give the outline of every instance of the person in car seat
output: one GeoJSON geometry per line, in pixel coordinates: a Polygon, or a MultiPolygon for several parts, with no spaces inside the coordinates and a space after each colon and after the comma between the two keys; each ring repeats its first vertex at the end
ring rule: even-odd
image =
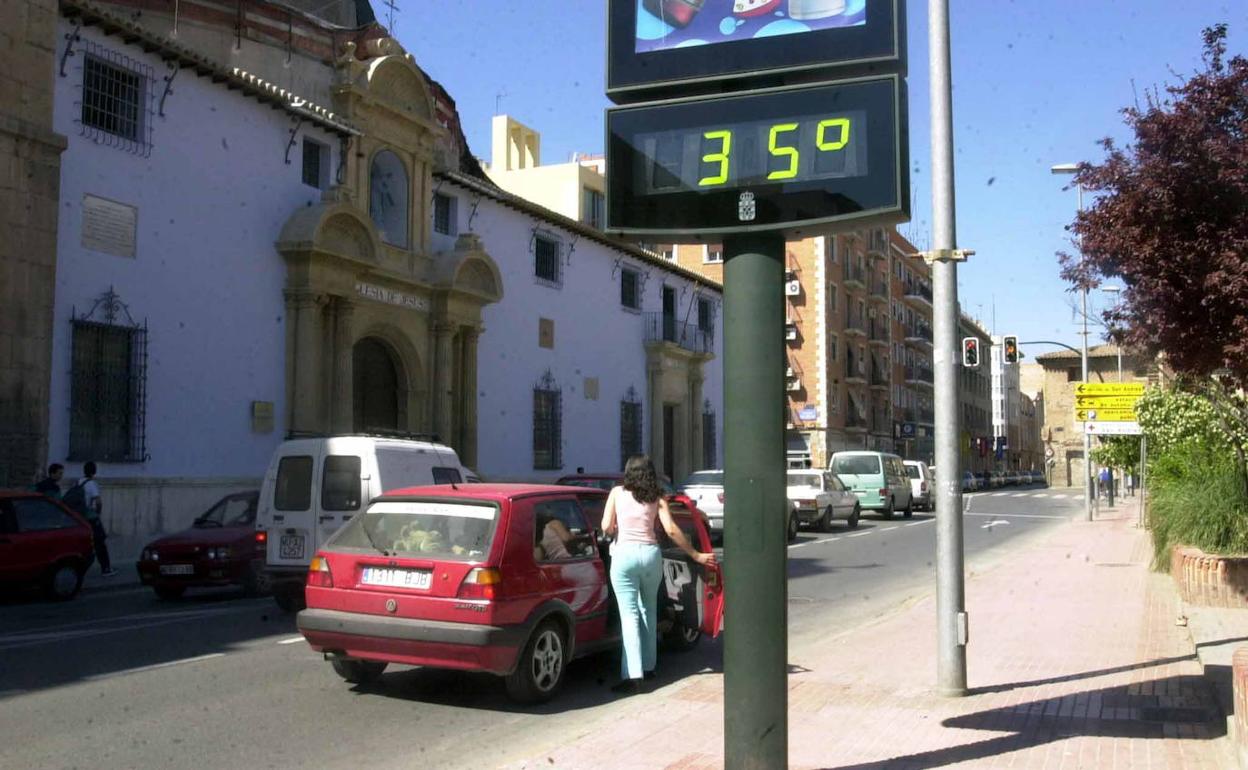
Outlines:
{"type": "Polygon", "coordinates": [[[655,533],[656,516],[670,539],[693,560],[702,565],[714,564],[715,554],[696,552],[673,519],[652,462],[648,456],[634,455],[627,461],[622,485],[612,488],[607,500],[602,521],[603,533],[615,537],[611,549],[610,579],[617,598],[623,649],[621,664],[621,681],[612,687],[613,691],[626,694],[638,692],[641,678],[653,678],[657,654],[658,589],[662,578],[662,557],[655,533]]]}

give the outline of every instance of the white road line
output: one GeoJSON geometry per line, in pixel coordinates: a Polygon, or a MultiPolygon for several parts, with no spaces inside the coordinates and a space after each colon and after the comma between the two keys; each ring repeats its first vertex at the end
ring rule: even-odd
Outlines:
{"type": "Polygon", "coordinates": [[[199,656],[128,669],[85,677],[84,681],[96,681],[121,676],[147,672],[175,666],[224,657],[225,653],[218,652],[199,656]]]}
{"type": "Polygon", "coordinates": [[[789,545],[787,547],[791,549],[794,548],[831,542],[838,540],[839,536],[834,536],[830,537],[822,538],[789,545]]]}
{"type": "Polygon", "coordinates": [[[870,530],[869,531],[861,532],[850,534],[846,536],[850,538],[857,537],[865,536],[871,534],[870,530]]]}
{"type": "Polygon", "coordinates": [[[881,529],[880,531],[885,532],[900,528],[901,525],[896,525],[881,529]]]}
{"type": "Polygon", "coordinates": [[[1069,516],[1061,515],[1018,514],[1014,513],[964,513],[963,516],[993,517],[1002,518],[1030,518],[1039,519],[1068,520],[1069,516]]]}
{"type": "Polygon", "coordinates": [[[997,493],[993,493],[989,496],[996,497],[1001,497],[1006,496],[1009,494],[1005,492],[995,492],[997,493]]]}
{"type": "Polygon", "coordinates": [[[294,644],[305,641],[304,637],[300,635],[278,641],[277,644],[282,645],[287,645],[294,644]]]}
{"type": "Polygon", "coordinates": [[[929,523],[934,521],[934,519],[928,519],[928,520],[913,522],[903,525],[907,527],[912,527],[919,526],[924,524],[929,523]]]}
{"type": "Polygon", "coordinates": [[[1053,496],[1052,494],[1052,499],[1058,500],[1067,499],[1068,496],[1059,494],[1054,494],[1053,496]]]}
{"type": "Polygon", "coordinates": [[[1012,495],[1011,496],[1015,498],[1023,497],[1027,497],[1030,495],[1027,493],[1016,493],[1012,495]]]}
{"type": "Polygon", "coordinates": [[[1032,496],[1039,499],[1047,498],[1048,496],[1049,495],[1043,493],[1039,493],[1032,496]]]}

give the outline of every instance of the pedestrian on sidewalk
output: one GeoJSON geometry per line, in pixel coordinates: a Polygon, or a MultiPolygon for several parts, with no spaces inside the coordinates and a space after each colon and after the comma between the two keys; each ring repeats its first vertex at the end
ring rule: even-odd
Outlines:
{"type": "Polygon", "coordinates": [[[656,516],[660,521],[667,536],[697,564],[707,565],[715,563],[714,554],[697,552],[674,521],[658,480],[658,476],[650,457],[636,454],[627,460],[622,485],[613,487],[606,502],[602,521],[603,533],[614,538],[611,548],[610,580],[616,596],[620,617],[623,652],[621,663],[621,681],[612,687],[613,692],[628,694],[639,692],[641,678],[653,679],[657,655],[658,592],[662,575],[662,557],[655,531],[656,516]]]}
{"type": "Polygon", "coordinates": [[[83,467],[83,477],[64,494],[63,502],[86,518],[92,529],[95,554],[101,568],[101,574],[107,578],[118,574],[112,566],[106,542],[107,534],[101,522],[102,502],[98,483],[95,479],[97,468],[95,461],[87,461],[83,467]]]}
{"type": "Polygon", "coordinates": [[[53,499],[61,500],[61,491],[60,484],[63,474],[64,466],[58,463],[54,463],[49,466],[46,477],[36,484],[35,491],[53,499]]]}
{"type": "Polygon", "coordinates": [[[1100,492],[1108,500],[1110,497],[1111,471],[1108,467],[1102,467],[1099,475],[1100,487],[1100,492]]]}

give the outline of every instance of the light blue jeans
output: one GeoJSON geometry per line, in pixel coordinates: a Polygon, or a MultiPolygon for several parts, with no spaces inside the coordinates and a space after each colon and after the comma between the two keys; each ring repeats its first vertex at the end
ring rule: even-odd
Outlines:
{"type": "Polygon", "coordinates": [[[658,592],[663,573],[661,551],[657,545],[630,543],[616,543],[612,546],[610,577],[620,613],[623,654],[621,661],[621,679],[642,679],[644,671],[653,671],[656,665],[657,649],[658,592]]]}

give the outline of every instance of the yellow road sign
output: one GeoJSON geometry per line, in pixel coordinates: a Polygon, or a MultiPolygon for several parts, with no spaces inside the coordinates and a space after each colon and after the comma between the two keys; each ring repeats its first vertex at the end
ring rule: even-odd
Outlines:
{"type": "Polygon", "coordinates": [[[1076,385],[1075,396],[1133,396],[1137,397],[1143,395],[1145,388],[1145,383],[1090,383],[1084,382],[1076,385]]]}
{"type": "Polygon", "coordinates": [[[1085,409],[1133,409],[1138,400],[1136,396],[1106,396],[1085,395],[1076,397],[1075,402],[1076,408],[1085,409]]]}
{"type": "Polygon", "coordinates": [[[1075,409],[1075,420],[1082,422],[1089,421],[1112,422],[1136,422],[1136,416],[1133,410],[1127,409],[1075,409]]]}

